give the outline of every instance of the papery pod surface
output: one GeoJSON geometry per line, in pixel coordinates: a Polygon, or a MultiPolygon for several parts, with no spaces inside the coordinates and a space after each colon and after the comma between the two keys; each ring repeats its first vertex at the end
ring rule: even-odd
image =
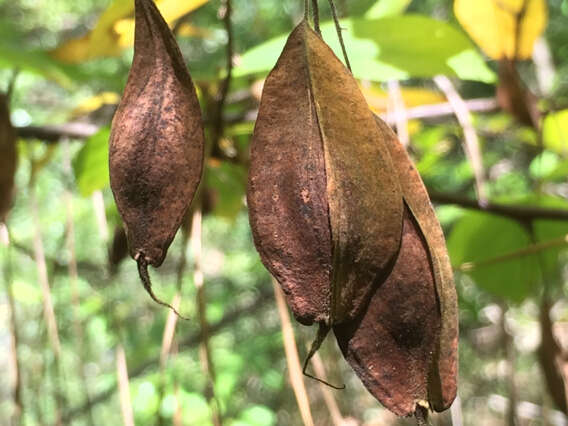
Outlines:
{"type": "Polygon", "coordinates": [[[14,188],[14,181],[17,163],[17,153],[16,148],[17,134],[11,123],[9,107],[8,103],[10,99],[5,95],[0,93],[0,223],[4,222],[12,203],[14,188]]]}
{"type": "Polygon", "coordinates": [[[319,36],[303,21],[292,32],[276,65],[266,80],[251,148],[251,162],[247,195],[250,221],[255,244],[263,262],[280,283],[296,318],[305,325],[315,322],[334,324],[354,319],[363,308],[376,285],[388,275],[400,246],[402,219],[402,199],[399,186],[387,148],[382,143],[372,115],[352,76],[319,36]]]}
{"type": "Polygon", "coordinates": [[[439,342],[433,355],[433,362],[429,379],[429,403],[437,411],[442,411],[448,408],[456,397],[457,390],[459,317],[456,291],[454,282],[452,269],[446,246],[445,238],[426,189],[422,180],[405,149],[389,126],[378,117],[375,117],[377,125],[389,150],[399,177],[401,188],[406,205],[427,245],[428,253],[432,267],[441,323],[439,342]]]}
{"type": "Polygon", "coordinates": [[[135,34],[134,57],[124,94],[112,123],[109,158],[111,187],[120,213],[126,228],[130,253],[133,258],[143,257],[146,264],[160,266],[195,193],[202,174],[204,145],[204,136],[200,109],[194,86],[174,37],[152,0],[135,0],[135,34]]]}
{"type": "Polygon", "coordinates": [[[429,375],[439,340],[441,321],[435,288],[434,277],[429,259],[427,244],[422,237],[421,233],[409,210],[405,208],[402,243],[399,256],[393,269],[387,280],[379,286],[372,296],[364,313],[354,321],[334,326],[334,332],[344,356],[368,390],[387,408],[399,416],[406,416],[414,414],[418,404],[426,405],[430,397],[429,390],[429,375]]]}

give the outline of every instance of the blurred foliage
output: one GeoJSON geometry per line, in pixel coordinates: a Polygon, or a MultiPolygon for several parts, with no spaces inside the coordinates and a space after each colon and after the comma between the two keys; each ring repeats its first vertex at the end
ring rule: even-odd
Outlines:
{"type": "MultiPolygon", "coordinates": [[[[20,155],[15,202],[8,223],[12,245],[0,246],[2,364],[11,365],[10,288],[14,297],[22,385],[23,425],[54,424],[58,411],[64,424],[90,424],[88,407],[95,424],[119,424],[120,414],[114,350],[119,343],[125,348],[136,425],[165,424],[208,425],[211,417],[207,380],[201,369],[195,287],[192,276],[192,255],[178,235],[163,266],[151,273],[160,299],[171,300],[176,292],[176,275],[181,258],[189,261],[181,285],[181,312],[192,320],[178,322],[171,357],[161,372],[158,359],[168,311],[152,303],[139,282],[134,262],[127,258],[114,272],[108,265],[108,241],[94,205],[102,198],[109,230],[121,225],[108,184],[108,133],[113,110],[125,84],[132,57],[132,2],[128,0],[0,0],[0,90],[4,91],[17,71],[11,104],[13,125],[20,127],[74,123],[96,125],[100,130],[85,140],[70,140],[71,168],[67,167],[64,144],[28,138],[18,141],[20,155]],[[33,193],[35,197],[62,350],[60,364],[49,347],[34,251],[33,193]],[[77,306],[68,267],[74,254],[78,263],[77,306]],[[74,252],[68,250],[69,220],[74,224],[74,252]],[[84,336],[78,338],[75,329],[78,323],[84,336]],[[30,186],[33,161],[35,179],[30,186]],[[73,209],[64,203],[68,195],[73,209]]],[[[204,211],[203,261],[216,389],[226,425],[296,425],[302,422],[288,378],[280,328],[269,277],[254,249],[246,215],[245,196],[249,144],[261,81],[276,62],[287,34],[303,15],[302,0],[233,0],[234,52],[235,72],[225,110],[226,131],[209,158],[201,192],[204,211]]],[[[566,417],[554,407],[535,352],[540,342],[539,307],[544,294],[554,302],[551,314],[559,340],[566,351],[568,311],[565,295],[568,258],[562,242],[539,252],[491,261],[534,245],[557,241],[568,234],[567,221],[536,220],[529,226],[504,217],[442,204],[437,210],[448,240],[460,301],[460,393],[464,424],[498,425],[506,422],[511,379],[515,381],[517,398],[534,409],[520,413],[524,424],[566,424],[566,417]],[[507,352],[512,347],[517,355],[510,370],[507,352]]],[[[407,108],[437,104],[445,100],[430,78],[438,74],[450,75],[464,98],[493,97],[497,82],[495,58],[512,52],[510,16],[501,14],[490,19],[486,2],[439,0],[336,0],[354,72],[373,110],[393,112],[386,81],[401,80],[401,96],[407,108]]],[[[472,115],[479,138],[490,200],[504,204],[568,209],[568,0],[528,0],[521,57],[529,59],[533,42],[543,28],[556,73],[549,93],[541,93],[536,63],[528,60],[518,64],[523,83],[541,98],[542,132],[520,125],[508,113],[492,110],[472,115]]],[[[190,11],[180,28],[179,44],[198,89],[210,135],[210,114],[221,79],[226,75],[226,36],[217,1],[164,1],[171,24],[190,11]]],[[[408,124],[411,153],[429,189],[475,198],[473,171],[463,152],[463,130],[451,115],[412,120],[408,124]]],[[[342,414],[362,424],[413,424],[386,413],[349,370],[331,338],[320,351],[331,383],[346,382],[347,390],[334,392],[342,414]]],[[[12,397],[13,367],[1,374],[0,424],[7,424],[15,409],[12,397]]],[[[306,382],[316,424],[330,424],[331,418],[318,383],[306,382]]],[[[326,1],[320,7],[324,40],[338,53],[339,47],[326,1]]],[[[315,331],[294,325],[301,359],[315,331]]],[[[450,424],[450,413],[433,416],[434,425],[450,424]]]]}

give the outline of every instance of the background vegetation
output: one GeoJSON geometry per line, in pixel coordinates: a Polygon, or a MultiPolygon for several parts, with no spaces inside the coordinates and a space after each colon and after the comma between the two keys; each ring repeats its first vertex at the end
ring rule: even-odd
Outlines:
{"type": "MultiPolygon", "coordinates": [[[[303,14],[302,0],[193,0],[157,2],[174,29],[199,92],[212,151],[193,220],[176,239],[162,268],[152,271],[155,293],[175,304],[190,321],[177,321],[168,310],[152,302],[141,286],[135,265],[126,255],[120,221],[108,185],[107,149],[110,120],[125,84],[132,57],[132,0],[0,0],[0,91],[11,91],[11,121],[18,131],[19,158],[14,206],[1,233],[0,364],[7,366],[0,375],[0,424],[149,424],[204,425],[221,422],[231,425],[314,424],[413,424],[387,413],[367,392],[343,360],[333,339],[329,338],[312,365],[317,374],[348,388],[335,392],[305,379],[309,406],[305,404],[294,368],[292,329],[301,360],[316,331],[290,321],[286,309],[277,309],[273,285],[253,247],[244,203],[249,145],[263,78],[275,63],[286,36],[303,14]],[[222,97],[229,51],[234,65],[227,98],[222,97]]],[[[434,425],[567,424],[566,382],[568,371],[568,303],[566,297],[568,210],[568,0],[422,0],[337,0],[350,61],[371,107],[393,125],[411,153],[429,189],[445,231],[456,278],[460,307],[460,396],[450,411],[433,417],[434,425]]],[[[323,37],[341,55],[327,2],[320,2],[323,37]]]]}

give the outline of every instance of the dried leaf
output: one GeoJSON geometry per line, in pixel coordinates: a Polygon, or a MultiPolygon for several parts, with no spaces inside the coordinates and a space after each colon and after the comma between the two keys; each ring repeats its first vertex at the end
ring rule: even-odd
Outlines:
{"type": "Polygon", "coordinates": [[[0,223],[5,221],[6,217],[11,206],[14,189],[14,180],[17,163],[17,155],[16,146],[17,136],[15,131],[11,124],[10,115],[7,96],[0,93],[0,223]]]}
{"type": "Polygon", "coordinates": [[[204,138],[200,108],[193,84],[173,35],[152,0],[136,0],[136,35],[134,59],[123,97],[113,120],[110,141],[109,163],[111,186],[120,213],[126,228],[131,256],[141,263],[160,266],[195,193],[201,177],[203,164],[204,138]]]}
{"type": "Polygon", "coordinates": [[[456,396],[457,386],[458,309],[457,296],[453,279],[452,269],[448,255],[444,236],[432,206],[426,189],[419,174],[409,157],[406,151],[390,127],[379,118],[375,117],[377,126],[381,132],[397,170],[403,196],[410,212],[427,244],[428,253],[435,278],[435,287],[441,319],[441,327],[438,344],[434,356],[434,364],[430,373],[429,384],[429,401],[435,410],[441,411],[449,407],[456,396]]]}
{"type": "Polygon", "coordinates": [[[315,322],[335,324],[353,319],[364,307],[377,284],[387,276],[400,246],[402,219],[402,198],[387,148],[382,143],[372,115],[354,79],[329,48],[303,21],[291,34],[277,64],[266,81],[252,143],[248,193],[249,214],[254,240],[263,262],[282,286],[296,318],[305,325],[315,322]]]}

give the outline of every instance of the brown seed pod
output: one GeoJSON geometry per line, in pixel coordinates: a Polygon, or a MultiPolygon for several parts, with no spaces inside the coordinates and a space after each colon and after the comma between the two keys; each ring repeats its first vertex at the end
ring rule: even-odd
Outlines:
{"type": "Polygon", "coordinates": [[[459,332],[457,295],[454,283],[452,269],[443,233],[423,182],[406,151],[390,127],[376,116],[376,123],[389,150],[397,171],[404,199],[426,243],[435,281],[435,287],[441,319],[441,325],[440,334],[429,379],[429,402],[435,410],[442,411],[449,407],[455,398],[457,393],[458,347],[458,338],[459,332]]]}
{"type": "Polygon", "coordinates": [[[11,124],[8,102],[8,97],[0,92],[0,223],[4,222],[12,204],[14,188],[14,181],[17,163],[17,152],[16,147],[17,135],[11,124]]]}
{"type": "Polygon", "coordinates": [[[190,204],[201,178],[203,165],[204,137],[200,108],[193,84],[174,37],[152,0],[135,0],[135,34],[134,57],[124,94],[113,120],[110,139],[109,162],[111,187],[120,213],[126,228],[130,254],[137,261],[140,275],[150,295],[156,300],[151,289],[146,265],[160,266],[190,204]]]}
{"type": "Polygon", "coordinates": [[[402,219],[402,199],[399,186],[387,148],[382,143],[372,115],[352,76],[330,49],[304,20],[293,31],[275,67],[266,80],[251,147],[251,161],[247,194],[250,222],[255,244],[265,265],[281,284],[295,317],[304,324],[320,323],[325,331],[330,325],[352,320],[362,310],[374,289],[389,273],[400,246],[402,219]]]}
{"type": "Polygon", "coordinates": [[[400,254],[392,271],[387,280],[380,285],[370,300],[367,310],[358,320],[333,327],[340,347],[346,359],[367,388],[384,406],[398,415],[405,416],[414,414],[417,403],[429,401],[429,374],[438,342],[441,325],[433,275],[430,264],[427,246],[416,223],[406,208],[404,219],[403,236],[400,254]]]}
{"type": "Polygon", "coordinates": [[[128,245],[126,232],[123,226],[115,226],[115,229],[111,245],[108,251],[108,257],[109,267],[110,273],[114,275],[118,270],[120,263],[127,257],[128,253],[128,245]]]}

